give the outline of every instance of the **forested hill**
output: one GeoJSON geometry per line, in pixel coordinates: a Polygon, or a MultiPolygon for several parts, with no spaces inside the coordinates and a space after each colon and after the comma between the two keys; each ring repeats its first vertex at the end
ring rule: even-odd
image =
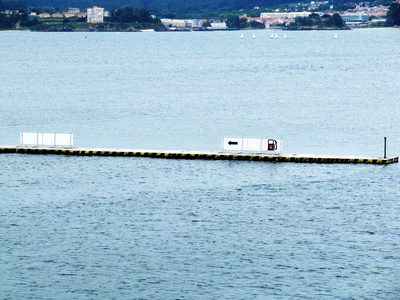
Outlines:
{"type": "Polygon", "coordinates": [[[269,7],[278,4],[293,2],[293,0],[25,0],[30,7],[47,7],[45,6],[55,7],[62,9],[70,7],[77,7],[83,9],[96,5],[108,9],[115,9],[128,6],[132,6],[138,8],[143,8],[151,11],[170,12],[181,14],[203,14],[214,11],[225,12],[242,9],[249,9],[256,6],[263,7],[269,7]]]}

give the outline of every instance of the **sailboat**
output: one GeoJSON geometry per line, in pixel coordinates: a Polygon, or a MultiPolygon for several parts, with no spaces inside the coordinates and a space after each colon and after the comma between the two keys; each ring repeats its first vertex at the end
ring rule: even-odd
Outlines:
{"type": "Polygon", "coordinates": [[[254,33],[253,35],[253,39],[257,38],[256,37],[254,33]]]}
{"type": "Polygon", "coordinates": [[[337,34],[335,34],[334,37],[336,40],[338,38],[337,34]]]}
{"type": "Polygon", "coordinates": [[[284,34],[283,38],[286,39],[287,38],[285,34],[284,34]]]}
{"type": "Polygon", "coordinates": [[[278,35],[276,33],[275,38],[276,39],[278,39],[278,35]]]}
{"type": "Polygon", "coordinates": [[[243,39],[244,37],[242,33],[240,38],[243,39]]]}
{"type": "Polygon", "coordinates": [[[271,39],[275,38],[274,37],[273,33],[272,35],[271,33],[271,39]]]}

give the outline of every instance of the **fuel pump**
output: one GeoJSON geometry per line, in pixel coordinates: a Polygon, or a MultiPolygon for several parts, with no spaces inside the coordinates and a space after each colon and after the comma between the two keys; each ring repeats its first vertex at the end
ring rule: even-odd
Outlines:
{"type": "Polygon", "coordinates": [[[268,151],[273,151],[277,150],[277,141],[273,139],[268,139],[268,151]]]}

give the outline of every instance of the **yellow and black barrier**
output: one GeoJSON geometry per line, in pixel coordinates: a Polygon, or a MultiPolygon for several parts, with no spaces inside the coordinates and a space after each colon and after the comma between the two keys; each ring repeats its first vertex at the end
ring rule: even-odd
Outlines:
{"type": "Polygon", "coordinates": [[[229,160],[252,161],[279,162],[313,163],[334,164],[361,164],[385,164],[398,163],[398,157],[382,158],[384,157],[332,157],[313,155],[308,156],[302,155],[268,155],[260,154],[238,153],[210,152],[187,152],[181,151],[177,152],[171,151],[166,152],[135,150],[103,149],[80,149],[74,148],[66,149],[48,148],[26,147],[0,147],[0,154],[7,153],[36,154],[66,155],[79,156],[113,156],[136,157],[164,158],[167,159],[188,159],[211,160],[229,160]]]}

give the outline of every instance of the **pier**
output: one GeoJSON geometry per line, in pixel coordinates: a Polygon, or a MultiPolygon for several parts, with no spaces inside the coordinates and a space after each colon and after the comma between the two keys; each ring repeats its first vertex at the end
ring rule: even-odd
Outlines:
{"type": "Polygon", "coordinates": [[[46,155],[59,155],[82,156],[108,156],[131,157],[142,157],[172,159],[223,160],[252,161],[275,162],[315,163],[334,164],[376,164],[383,165],[387,164],[398,163],[398,157],[377,157],[355,156],[343,156],[291,154],[248,153],[217,151],[181,151],[175,150],[167,151],[155,150],[96,148],[65,148],[45,147],[7,146],[0,146],[0,154],[11,153],[27,154],[46,155]]]}

